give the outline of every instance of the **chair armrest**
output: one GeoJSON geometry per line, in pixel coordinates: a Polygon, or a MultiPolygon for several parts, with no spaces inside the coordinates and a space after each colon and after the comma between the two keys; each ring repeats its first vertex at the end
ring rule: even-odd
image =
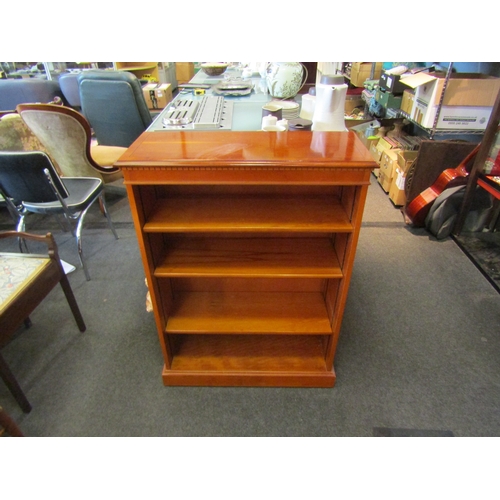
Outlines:
{"type": "Polygon", "coordinates": [[[36,235],[36,234],[18,231],[4,231],[0,233],[0,239],[8,238],[12,237],[17,238],[21,238],[29,240],[41,242],[46,244],[48,249],[48,255],[52,258],[59,258],[58,255],[57,245],[53,236],[50,232],[45,235],[36,235]]]}

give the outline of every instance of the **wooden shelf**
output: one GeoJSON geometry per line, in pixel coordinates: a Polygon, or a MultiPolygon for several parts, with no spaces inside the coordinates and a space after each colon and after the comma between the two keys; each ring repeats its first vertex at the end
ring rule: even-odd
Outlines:
{"type": "Polygon", "coordinates": [[[333,232],[353,232],[353,226],[341,204],[330,196],[302,197],[298,200],[289,196],[274,197],[270,196],[249,196],[219,195],[217,196],[204,196],[174,197],[158,201],[144,226],[144,232],[199,232],[214,231],[241,232],[270,231],[333,232]]]}
{"type": "Polygon", "coordinates": [[[343,274],[332,244],[329,238],[310,238],[306,239],[292,238],[219,238],[202,237],[169,238],[165,242],[165,256],[154,272],[155,277],[182,277],[191,276],[196,277],[219,276],[244,277],[302,277],[341,278],[343,274]]]}
{"type": "Polygon", "coordinates": [[[251,334],[331,334],[331,327],[322,293],[250,292],[225,293],[219,292],[181,292],[176,294],[166,327],[166,333],[199,334],[215,333],[220,334],[242,333],[251,334]]]}
{"type": "Polygon", "coordinates": [[[143,72],[144,71],[150,71],[156,69],[156,65],[151,65],[147,66],[123,66],[117,69],[120,71],[128,71],[132,72],[139,71],[143,72]]]}
{"type": "Polygon", "coordinates": [[[298,386],[333,387],[335,380],[334,370],[328,370],[325,363],[325,338],[320,336],[232,335],[186,335],[173,337],[174,355],[170,369],[165,369],[162,374],[165,385],[270,386],[298,386]]]}

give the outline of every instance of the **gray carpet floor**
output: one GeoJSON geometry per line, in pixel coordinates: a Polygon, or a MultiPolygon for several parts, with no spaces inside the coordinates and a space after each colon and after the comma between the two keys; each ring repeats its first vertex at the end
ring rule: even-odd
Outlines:
{"type": "MultiPolygon", "coordinates": [[[[451,238],[438,242],[425,231],[406,227],[402,216],[372,177],[335,363],[337,382],[333,389],[164,387],[161,378],[162,359],[152,314],[146,311],[144,273],[127,199],[113,193],[107,197],[120,240],[114,239],[97,207],[91,207],[83,235],[85,252],[92,280],[87,282],[79,265],[74,241],[50,220],[32,218],[28,228],[36,232],[52,228],[58,242],[62,259],[78,266],[69,278],[87,325],[87,332],[79,333],[60,289],[56,287],[31,317],[33,327],[21,330],[2,352],[34,407],[30,414],[23,414],[4,384],[0,382],[0,403],[17,422],[27,436],[389,436],[500,436],[500,296],[451,238]]],[[[2,209],[1,229],[10,228],[8,214],[2,209]]]]}

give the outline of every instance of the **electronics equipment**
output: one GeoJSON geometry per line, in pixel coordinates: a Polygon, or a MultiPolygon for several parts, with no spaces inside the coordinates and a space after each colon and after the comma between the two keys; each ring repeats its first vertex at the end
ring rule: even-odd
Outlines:
{"type": "Polygon", "coordinates": [[[233,109],[233,103],[225,100],[223,96],[217,96],[205,95],[201,99],[197,100],[182,98],[176,98],[167,106],[149,128],[149,130],[174,130],[181,129],[206,130],[231,129],[233,109]]]}

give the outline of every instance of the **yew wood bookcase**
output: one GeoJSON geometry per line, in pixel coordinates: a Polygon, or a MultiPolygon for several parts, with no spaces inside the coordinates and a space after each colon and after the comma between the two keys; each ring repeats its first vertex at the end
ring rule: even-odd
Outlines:
{"type": "Polygon", "coordinates": [[[349,286],[371,170],[376,166],[368,152],[354,132],[169,131],[143,133],[116,163],[123,172],[153,307],[164,363],[162,374],[164,385],[332,387],[335,383],[334,357],[349,286]]]}

